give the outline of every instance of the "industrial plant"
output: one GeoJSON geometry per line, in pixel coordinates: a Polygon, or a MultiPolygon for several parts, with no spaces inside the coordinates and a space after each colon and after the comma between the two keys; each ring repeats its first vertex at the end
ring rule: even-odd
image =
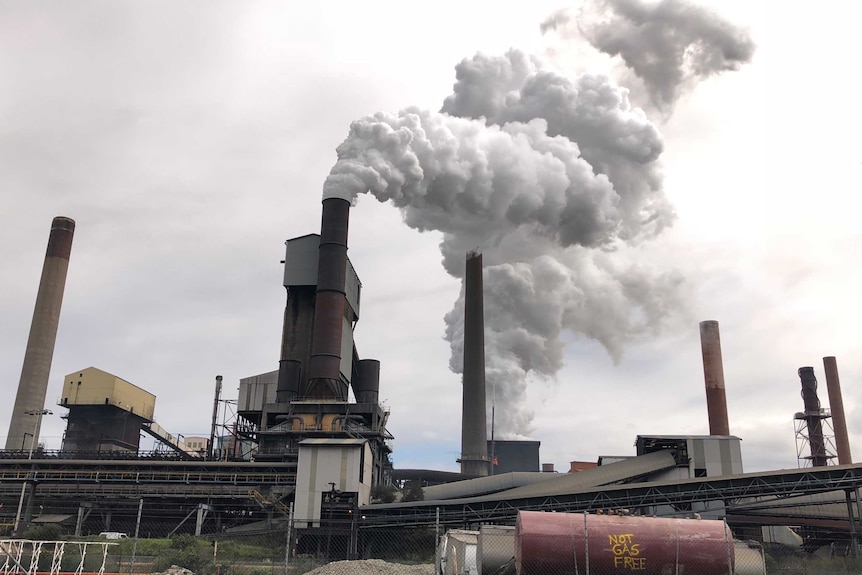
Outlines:
{"type": "MultiPolygon", "coordinates": [[[[772,542],[776,530],[791,526],[807,546],[851,545],[862,528],[860,493],[862,466],[852,462],[835,357],[823,358],[830,409],[821,407],[813,366],[798,369],[804,405],[795,416],[799,469],[745,474],[740,441],[730,430],[718,321],[702,321],[700,331],[709,435],[637,435],[633,454],[600,456],[596,462],[574,462],[566,474],[540,464],[540,441],[502,441],[489,431],[485,382],[482,254],[466,253],[464,349],[460,472],[394,468],[388,408],[380,404],[380,388],[387,385],[378,360],[363,357],[353,331],[361,312],[361,280],[347,255],[350,201],[332,196],[323,201],[320,232],[286,240],[283,283],[287,293],[278,369],[240,379],[235,412],[219,425],[224,378],[215,377],[210,437],[183,437],[157,424],[156,395],[93,365],[65,375],[58,405],[44,404],[75,222],[60,216],[52,224],[33,320],[4,451],[0,453],[0,520],[6,536],[22,536],[31,525],[54,521],[70,535],[134,531],[137,512],[165,527],[161,537],[182,533],[204,536],[274,529],[290,520],[311,547],[323,528],[329,534],[361,513],[364,527],[441,525],[457,530],[442,543],[441,554],[454,553],[463,538],[508,537],[521,573],[555,572],[569,567],[548,567],[563,556],[589,562],[589,554],[566,547],[594,533],[636,532],[648,521],[652,532],[697,533],[721,555],[733,541],[772,542]],[[65,411],[66,429],[59,452],[39,447],[40,419],[52,409],[65,411]],[[421,486],[421,497],[383,502],[378,493],[401,489],[408,483],[421,486]],[[546,555],[539,535],[560,538],[561,555],[546,555]],[[141,450],[141,433],[154,437],[161,447],[157,452],[141,450]],[[552,521],[542,511],[558,512],[552,521]]],[[[619,561],[635,571],[641,559],[621,553],[619,561]]],[[[353,538],[346,555],[362,555],[361,545],[353,538]]],[[[200,397],[201,408],[208,409],[210,397],[200,397]]]]}

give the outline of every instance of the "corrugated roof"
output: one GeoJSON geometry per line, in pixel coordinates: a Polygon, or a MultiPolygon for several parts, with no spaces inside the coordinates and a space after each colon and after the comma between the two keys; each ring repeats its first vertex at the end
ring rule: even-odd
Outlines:
{"type": "Polygon", "coordinates": [[[566,494],[579,490],[626,481],[676,466],[676,462],[671,451],[663,450],[650,453],[642,456],[589,469],[573,474],[560,474],[546,481],[512,489],[496,494],[502,498],[515,498],[558,495],[566,494]]]}
{"type": "MultiPolygon", "coordinates": [[[[570,494],[575,492],[586,491],[599,486],[623,482],[676,466],[676,462],[670,450],[660,450],[641,456],[572,474],[546,474],[552,477],[547,480],[491,494],[446,500],[440,500],[446,503],[465,503],[496,501],[570,494]]],[[[374,504],[375,508],[390,508],[420,505],[433,505],[433,500],[427,498],[422,502],[417,502],[382,504],[374,504]]]]}
{"type": "Polygon", "coordinates": [[[815,494],[778,498],[741,499],[728,509],[728,513],[743,515],[748,515],[837,519],[848,519],[848,512],[845,491],[831,491],[815,494]]]}
{"type": "Polygon", "coordinates": [[[62,523],[74,517],[73,515],[59,514],[44,514],[38,516],[31,519],[31,522],[41,524],[49,524],[62,523]]]}
{"type": "Polygon", "coordinates": [[[541,472],[511,472],[502,474],[453,482],[444,484],[426,487],[423,490],[426,499],[450,499],[492,493],[548,480],[556,476],[541,472]]]}

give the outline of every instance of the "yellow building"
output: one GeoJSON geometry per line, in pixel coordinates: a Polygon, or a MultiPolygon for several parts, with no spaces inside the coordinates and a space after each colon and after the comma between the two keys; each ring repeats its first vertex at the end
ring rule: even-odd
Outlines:
{"type": "Polygon", "coordinates": [[[60,405],[69,409],[67,428],[63,443],[63,450],[76,452],[137,451],[139,446],[141,425],[153,421],[156,396],[129,382],[94,366],[65,375],[60,405]]]}
{"type": "Polygon", "coordinates": [[[75,405],[112,405],[141,417],[149,421],[153,419],[156,396],[127,381],[105,371],[93,367],[89,367],[80,371],[69,374],[64,378],[64,384],[61,402],[62,406],[75,405]]]}

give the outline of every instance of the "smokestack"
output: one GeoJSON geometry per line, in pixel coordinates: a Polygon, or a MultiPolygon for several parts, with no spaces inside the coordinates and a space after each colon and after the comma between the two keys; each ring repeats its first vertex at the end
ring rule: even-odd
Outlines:
{"type": "Polygon", "coordinates": [[[223,376],[217,374],[216,379],[214,402],[211,424],[211,433],[207,451],[208,460],[213,458],[216,433],[219,403],[222,389],[223,376]]]}
{"type": "Polygon", "coordinates": [[[466,259],[464,333],[464,361],[462,385],[462,424],[461,473],[486,477],[489,473],[489,460],[487,452],[484,336],[482,254],[475,252],[469,252],[466,259]]]}
{"type": "Polygon", "coordinates": [[[357,361],[357,373],[353,381],[354,393],[357,403],[362,403],[377,404],[379,399],[379,380],[380,364],[379,360],[371,359],[365,359],[357,361]]]}
{"type": "Polygon", "coordinates": [[[21,374],[7,436],[6,450],[29,449],[37,443],[42,419],[37,420],[35,435],[33,435],[33,422],[26,412],[41,411],[44,407],[65,284],[75,226],[74,220],[66,217],[54,217],[52,224],[21,374]],[[25,439],[30,436],[29,442],[25,439]]]}
{"type": "Polygon", "coordinates": [[[730,435],[726,402],[726,395],[719,329],[719,322],[712,320],[699,322],[702,349],[703,365],[707,403],[710,435],[720,435],[725,436],[730,435]]]}
{"type": "Polygon", "coordinates": [[[804,415],[807,426],[812,465],[816,467],[828,465],[828,458],[825,442],[822,430],[822,420],[824,416],[817,393],[817,383],[813,367],[801,367],[798,371],[802,388],[801,394],[804,402],[804,415]]]}
{"type": "Polygon", "coordinates": [[[347,239],[350,202],[342,198],[330,197],[323,200],[323,206],[318,266],[318,277],[315,300],[308,387],[305,397],[347,399],[347,388],[340,375],[342,335],[345,312],[345,279],[347,260],[347,239]]]}
{"type": "Polygon", "coordinates": [[[841,390],[836,359],[833,355],[823,358],[828,394],[834,429],[837,454],[839,464],[851,464],[852,460],[841,390]]]}

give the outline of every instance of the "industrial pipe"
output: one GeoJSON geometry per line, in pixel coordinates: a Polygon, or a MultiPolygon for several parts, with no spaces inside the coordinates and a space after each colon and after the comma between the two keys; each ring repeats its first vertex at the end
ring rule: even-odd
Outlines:
{"type": "Polygon", "coordinates": [[[724,436],[730,435],[727,410],[725,385],[719,329],[719,322],[712,320],[699,322],[702,351],[703,365],[709,424],[710,434],[724,436]]]}
{"type": "Polygon", "coordinates": [[[347,258],[348,221],[350,202],[341,198],[331,197],[323,200],[323,205],[318,265],[318,276],[315,300],[312,340],[312,351],[310,356],[308,389],[303,395],[307,397],[347,400],[347,389],[340,376],[341,350],[345,309],[345,285],[347,258]]]}
{"type": "Polygon", "coordinates": [[[349,414],[345,415],[338,415],[334,417],[331,423],[330,429],[331,431],[342,430],[346,430],[348,422],[352,421],[362,426],[365,426],[365,420],[363,416],[356,414],[349,414]],[[340,427],[340,428],[336,425],[339,421],[343,422],[340,427]]]}
{"type": "Polygon", "coordinates": [[[28,449],[38,443],[41,420],[37,423],[35,432],[30,439],[30,446],[26,445],[26,438],[29,433],[29,421],[26,414],[44,409],[54,349],[75,227],[75,221],[66,217],[55,217],[52,223],[45,257],[21,373],[10,421],[5,448],[9,450],[28,449]]]}
{"type": "Polygon", "coordinates": [[[834,356],[823,357],[829,402],[835,435],[835,444],[839,464],[852,464],[852,460],[842,395],[836,360],[834,356]]]}
{"type": "MultiPolygon", "coordinates": [[[[276,415],[275,419],[280,422],[289,421],[298,421],[300,424],[300,430],[304,431],[306,429],[305,425],[305,421],[302,417],[298,415],[288,414],[282,414],[280,415],[276,415]]],[[[294,427],[291,423],[291,429],[294,427]]]]}

